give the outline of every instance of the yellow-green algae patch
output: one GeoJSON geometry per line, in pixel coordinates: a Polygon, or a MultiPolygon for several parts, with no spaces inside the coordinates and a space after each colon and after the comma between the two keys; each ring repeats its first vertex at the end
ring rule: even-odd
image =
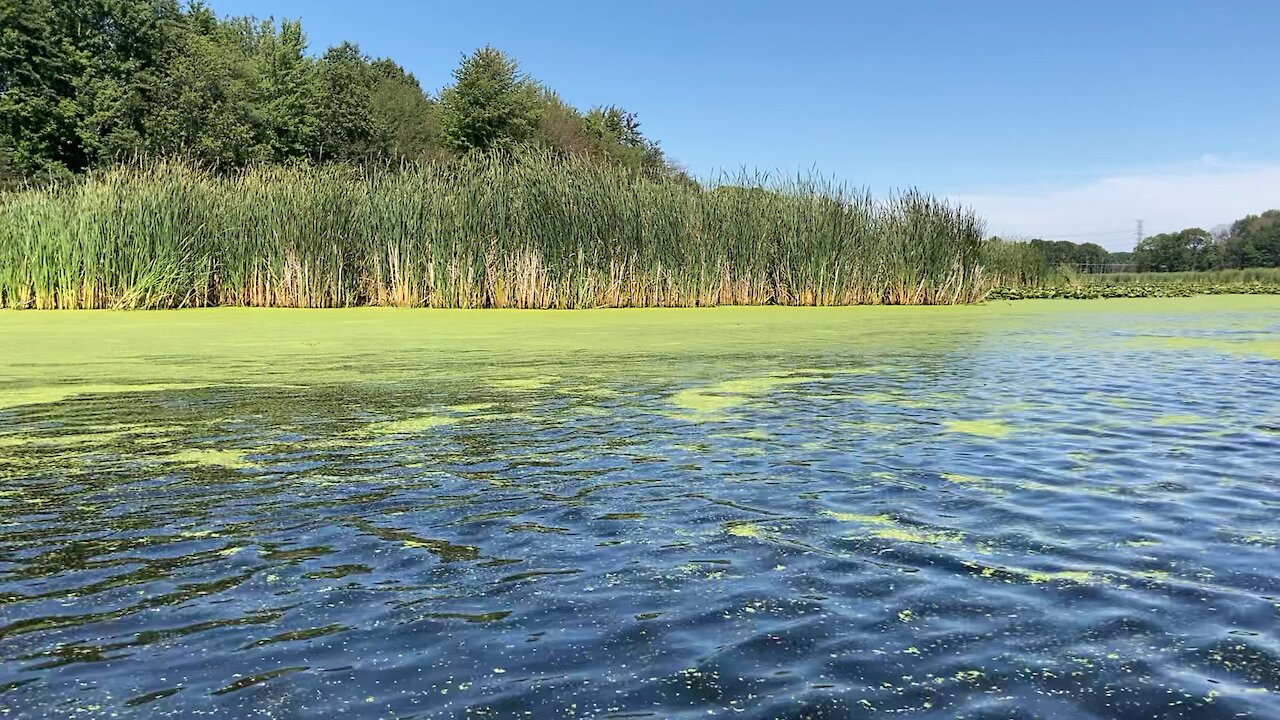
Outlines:
{"type": "Polygon", "coordinates": [[[368,435],[402,435],[417,434],[453,424],[459,421],[455,417],[431,415],[427,416],[413,417],[400,420],[369,423],[362,429],[362,433],[368,435]]]}
{"type": "Polygon", "coordinates": [[[869,536],[885,540],[933,545],[942,544],[955,544],[963,541],[964,536],[958,533],[925,529],[900,523],[889,514],[874,515],[828,511],[825,514],[841,522],[847,522],[870,526],[869,536]]]}
{"type": "Polygon", "coordinates": [[[497,407],[497,404],[492,402],[483,402],[481,403],[471,403],[450,405],[446,407],[453,412],[462,413],[474,413],[487,411],[497,407]]]}
{"type": "Polygon", "coordinates": [[[1078,584],[1090,584],[1098,582],[1106,582],[1106,578],[1085,570],[1040,571],[1005,565],[985,565],[971,561],[962,561],[963,565],[977,572],[979,576],[1008,583],[1023,582],[1031,584],[1041,584],[1055,582],[1078,584]]]}
{"type": "Polygon", "coordinates": [[[987,479],[975,476],[955,473],[943,473],[941,477],[947,482],[954,484],[972,488],[993,495],[1002,496],[1006,494],[1005,490],[987,479]]]}
{"type": "Polygon", "coordinates": [[[241,450],[193,448],[183,450],[164,456],[164,461],[187,465],[211,466],[233,469],[246,469],[254,466],[246,459],[248,452],[241,450]]]}
{"type": "Polygon", "coordinates": [[[782,374],[771,374],[758,377],[733,379],[678,391],[668,398],[669,403],[684,411],[682,417],[697,419],[711,417],[730,409],[743,405],[755,397],[765,395],[780,387],[813,381],[821,378],[813,376],[794,376],[782,374]]]}
{"type": "Polygon", "coordinates": [[[1201,416],[1190,414],[1170,414],[1159,416],[1152,420],[1152,425],[1161,427],[1206,424],[1210,422],[1205,418],[1201,416]]]}
{"type": "MultiPolygon", "coordinates": [[[[142,392],[208,386],[306,387],[359,381],[384,382],[422,378],[423,368],[444,368],[458,382],[505,375],[514,392],[545,386],[553,376],[540,368],[554,367],[554,376],[599,377],[601,358],[628,357],[628,372],[669,380],[671,365],[646,359],[677,359],[717,367],[716,355],[730,349],[736,357],[754,359],[763,376],[797,356],[854,351],[871,369],[902,353],[948,351],[983,338],[1004,338],[1016,332],[1026,343],[1062,343],[1058,337],[1027,334],[1051,320],[1093,329],[1092,341],[1113,346],[1131,341],[1096,331],[1100,327],[1133,328],[1133,317],[1165,316],[1184,321],[1189,332],[1218,332],[1223,312],[1280,314],[1280,296],[1258,295],[1155,299],[1033,300],[977,306],[918,307],[874,306],[836,308],[762,307],[619,309],[554,311],[363,308],[312,310],[257,308],[224,308],[127,312],[100,311],[0,312],[0,378],[0,409],[37,402],[56,402],[87,392],[142,392]],[[518,371],[539,365],[537,381],[518,371]]],[[[1230,350],[1274,352],[1275,340],[1229,343],[1230,350]]]]}
{"type": "Polygon", "coordinates": [[[977,420],[961,420],[945,421],[944,430],[950,433],[959,433],[998,439],[1008,436],[1012,431],[1005,421],[997,419],[981,419],[977,420]]]}
{"type": "Polygon", "coordinates": [[[757,539],[763,537],[763,530],[757,525],[749,523],[734,524],[726,530],[728,534],[738,537],[757,539]]]}
{"type": "Polygon", "coordinates": [[[557,376],[540,375],[533,376],[493,380],[488,384],[499,388],[517,391],[533,391],[546,388],[560,380],[557,376]]]}
{"type": "Polygon", "coordinates": [[[151,426],[127,424],[97,425],[86,432],[65,432],[66,427],[46,429],[34,432],[7,434],[0,437],[0,448],[11,447],[66,447],[88,445],[102,445],[123,441],[128,441],[139,444],[155,444],[168,442],[167,438],[155,436],[182,433],[188,429],[180,426],[151,426]]]}
{"type": "Polygon", "coordinates": [[[97,383],[93,384],[71,384],[49,385],[19,388],[0,388],[0,410],[28,405],[58,403],[84,396],[132,393],[161,392],[194,389],[204,386],[200,384],[181,383],[120,384],[97,383]]]}

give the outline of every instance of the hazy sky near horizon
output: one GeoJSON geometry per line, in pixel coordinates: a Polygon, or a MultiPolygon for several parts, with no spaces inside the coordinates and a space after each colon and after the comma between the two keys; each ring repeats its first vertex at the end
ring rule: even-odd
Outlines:
{"type": "Polygon", "coordinates": [[[462,54],[489,43],[517,57],[523,69],[580,108],[613,103],[638,113],[645,133],[661,142],[668,154],[701,179],[745,168],[792,174],[811,171],[883,194],[910,186],[958,199],[985,215],[992,234],[1097,242],[1115,250],[1132,246],[1135,219],[1144,219],[1147,234],[1196,226],[1209,227],[1280,205],[1280,55],[1274,30],[1280,26],[1280,0],[1079,0],[1072,2],[885,0],[880,2],[715,0],[655,0],[640,3],[395,0],[211,0],[218,13],[302,19],[313,53],[348,39],[371,55],[392,57],[414,73],[432,94],[447,83],[462,54]]]}

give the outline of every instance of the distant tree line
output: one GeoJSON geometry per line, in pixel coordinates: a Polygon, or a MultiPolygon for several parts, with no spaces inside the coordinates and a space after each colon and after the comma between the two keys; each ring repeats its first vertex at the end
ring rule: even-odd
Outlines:
{"type": "Polygon", "coordinates": [[[312,57],[300,22],[219,17],[201,1],[182,6],[175,0],[5,0],[0,3],[0,187],[61,180],[98,166],[158,157],[175,157],[217,171],[264,163],[390,162],[459,156],[474,151],[513,151],[530,146],[592,158],[649,175],[688,180],[664,155],[657,143],[644,136],[634,114],[610,105],[583,112],[565,103],[551,90],[521,73],[515,60],[488,46],[463,59],[451,85],[433,96],[395,60],[369,57],[348,41],[312,57]]]}
{"type": "Polygon", "coordinates": [[[1265,267],[1280,267],[1280,210],[1269,210],[1258,215],[1251,215],[1210,232],[1199,228],[1189,228],[1178,232],[1158,234],[1144,238],[1131,252],[1109,251],[1097,244],[1034,239],[1017,243],[1044,269],[1067,267],[1088,272],[1105,272],[1119,270],[1142,272],[1176,272],[1265,267]]]}
{"type": "Polygon", "coordinates": [[[1257,215],[1251,215],[1211,232],[1198,228],[1190,228],[1174,233],[1165,233],[1144,238],[1132,252],[1137,271],[1183,271],[1267,267],[1280,267],[1280,210],[1272,209],[1257,215]]]}
{"type": "MultiPolygon", "coordinates": [[[[1036,238],[1029,240],[1013,240],[1013,244],[1019,247],[1020,264],[1029,264],[1037,267],[1024,267],[1025,271],[1037,275],[1065,266],[1092,272],[1104,272],[1114,267],[1122,266],[1132,263],[1132,252],[1112,252],[1095,243],[1077,243],[1063,240],[1055,241],[1036,238]]],[[[990,239],[997,244],[1001,244],[1002,238],[996,237],[990,239]]]]}

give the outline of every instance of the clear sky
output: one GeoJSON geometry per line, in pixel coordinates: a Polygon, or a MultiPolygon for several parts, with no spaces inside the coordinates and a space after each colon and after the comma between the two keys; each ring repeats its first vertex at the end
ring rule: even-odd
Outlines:
{"type": "Polygon", "coordinates": [[[1116,250],[1132,246],[1134,221],[1141,217],[1148,233],[1214,225],[1280,204],[1280,0],[997,0],[765,1],[749,0],[658,0],[637,2],[408,0],[211,0],[218,13],[302,19],[314,53],[347,38],[371,55],[394,57],[434,93],[447,83],[462,54],[489,43],[518,58],[523,69],[580,108],[613,103],[638,113],[644,131],[693,174],[704,178],[743,167],[792,173],[811,170],[881,194],[909,186],[956,198],[986,215],[991,233],[1094,241],[1116,250]]]}

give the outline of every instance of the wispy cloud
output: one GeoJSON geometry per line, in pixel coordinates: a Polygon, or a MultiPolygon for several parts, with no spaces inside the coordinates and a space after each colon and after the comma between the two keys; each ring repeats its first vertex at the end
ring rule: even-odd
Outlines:
{"type": "Polygon", "coordinates": [[[1280,207],[1280,164],[1231,164],[1214,155],[1205,155],[1195,165],[1116,174],[1074,184],[1060,184],[1038,190],[1022,192],[981,192],[952,194],[952,199],[972,207],[987,219],[990,233],[1008,237],[1038,237],[1096,242],[1110,249],[1128,249],[1133,245],[1134,220],[1142,218],[1147,235],[1191,227],[1211,228],[1249,214],[1280,207]]]}

